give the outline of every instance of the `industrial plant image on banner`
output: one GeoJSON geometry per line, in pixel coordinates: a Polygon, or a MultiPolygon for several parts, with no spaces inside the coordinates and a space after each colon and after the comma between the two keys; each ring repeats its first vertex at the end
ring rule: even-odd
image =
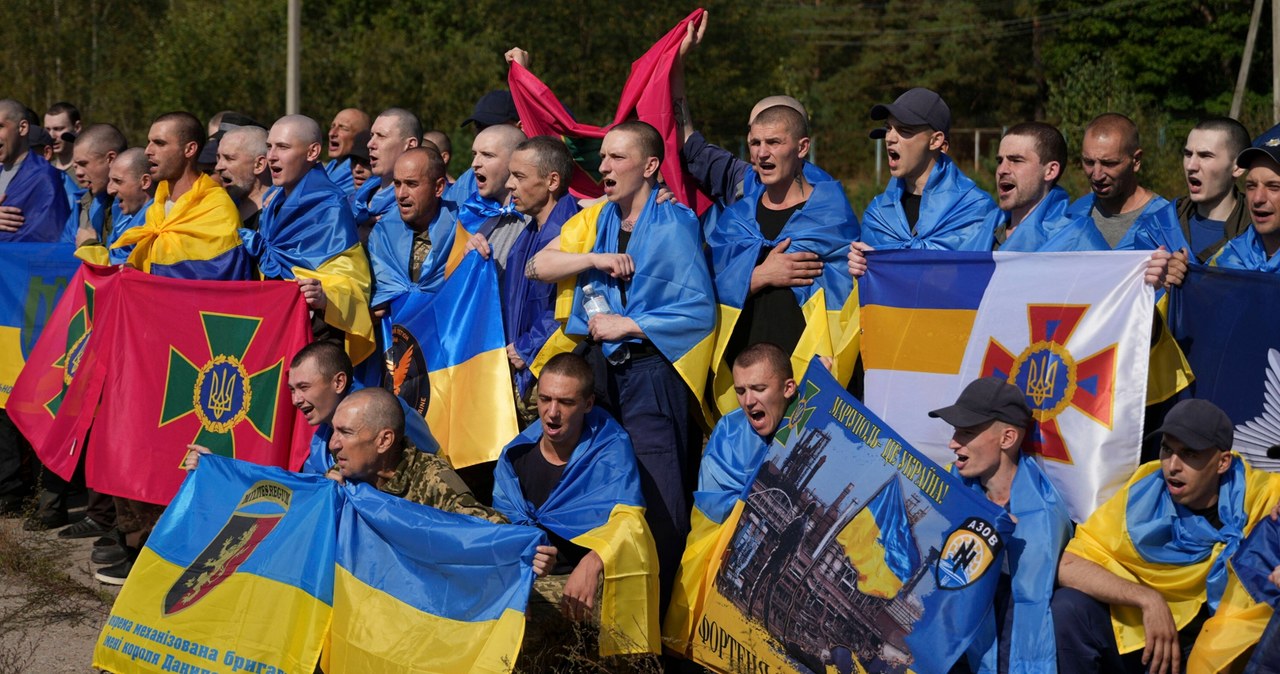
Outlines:
{"type": "Polygon", "coordinates": [[[720,671],[812,672],[945,672],[961,655],[974,634],[991,618],[993,599],[1012,522],[1006,513],[913,448],[841,387],[822,367],[811,367],[750,488],[723,526],[728,530],[714,554],[719,563],[700,615],[694,617],[692,641],[694,659],[720,671]]]}

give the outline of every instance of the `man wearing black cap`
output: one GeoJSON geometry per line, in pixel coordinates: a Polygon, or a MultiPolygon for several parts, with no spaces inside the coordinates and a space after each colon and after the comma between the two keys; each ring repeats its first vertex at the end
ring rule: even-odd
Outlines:
{"type": "Polygon", "coordinates": [[[1280,248],[1280,124],[1258,137],[1251,146],[1240,153],[1236,159],[1236,167],[1247,171],[1245,183],[1245,204],[1252,226],[1233,239],[1210,260],[1210,265],[1257,271],[1280,272],[1280,256],[1275,255],[1280,248]]]}
{"type": "Polygon", "coordinates": [[[1006,672],[1053,671],[1055,660],[1053,643],[1042,637],[1053,631],[1049,608],[1058,558],[1071,532],[1071,522],[1064,501],[1035,460],[1023,457],[1020,448],[1033,418],[1022,391],[1002,378],[988,377],[970,382],[953,405],[929,412],[930,417],[942,419],[955,429],[949,447],[957,455],[950,472],[992,502],[1008,510],[1017,524],[1006,549],[1008,557],[996,594],[996,612],[987,618],[990,623],[967,648],[966,656],[953,671],[991,671],[1006,672]]]}
{"type": "Polygon", "coordinates": [[[474,124],[477,133],[491,126],[502,124],[508,124],[519,127],[520,123],[519,116],[511,93],[506,90],[495,90],[487,93],[478,100],[471,115],[460,125],[465,128],[469,124],[474,124]]]}
{"type": "Polygon", "coordinates": [[[866,271],[865,251],[877,249],[991,250],[991,232],[983,223],[997,205],[964,174],[944,152],[951,123],[949,107],[937,93],[918,86],[902,94],[891,104],[878,104],[871,109],[871,119],[885,121],[885,125],[869,132],[871,138],[884,140],[891,178],[885,191],[873,199],[863,215],[862,241],[851,243],[848,259],[849,271],[856,276],[866,271]]]}
{"type": "Polygon", "coordinates": [[[1244,592],[1227,563],[1251,528],[1270,512],[1280,497],[1280,476],[1252,470],[1230,452],[1233,441],[1233,424],[1222,410],[1206,400],[1182,400],[1170,410],[1160,428],[1160,460],[1141,465],[1126,485],[1077,528],[1058,569],[1061,588],[1053,597],[1052,608],[1058,651],[1058,667],[1061,672],[1127,671],[1174,672],[1224,671],[1257,640],[1269,616],[1244,592]]]}

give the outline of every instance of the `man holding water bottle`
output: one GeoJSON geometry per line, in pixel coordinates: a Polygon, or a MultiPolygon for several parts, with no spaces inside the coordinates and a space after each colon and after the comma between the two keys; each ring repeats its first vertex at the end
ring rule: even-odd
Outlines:
{"type": "Polygon", "coordinates": [[[562,284],[562,304],[573,298],[562,330],[596,371],[596,403],[610,411],[630,435],[639,465],[648,523],[657,541],[662,605],[664,611],[689,528],[690,497],[697,472],[697,427],[689,413],[702,405],[706,374],[714,344],[715,300],[697,218],[688,208],[673,202],[656,203],[657,179],[664,153],[662,138],[654,128],[642,122],[625,122],[614,127],[603,140],[601,170],[606,201],[588,208],[564,224],[560,234],[525,266],[529,279],[548,281],[573,280],[573,288],[562,284]]]}

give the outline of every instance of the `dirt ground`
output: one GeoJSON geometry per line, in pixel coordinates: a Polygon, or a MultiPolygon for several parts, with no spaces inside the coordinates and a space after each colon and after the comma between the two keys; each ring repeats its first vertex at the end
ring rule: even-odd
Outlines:
{"type": "MultiPolygon", "coordinates": [[[[13,673],[52,674],[94,672],[91,664],[93,648],[119,588],[101,584],[93,578],[95,567],[88,562],[94,538],[64,540],[57,537],[56,530],[44,532],[25,532],[20,518],[2,518],[0,522],[0,672],[13,673]]],[[[78,520],[82,511],[72,510],[72,522],[78,520]]]]}

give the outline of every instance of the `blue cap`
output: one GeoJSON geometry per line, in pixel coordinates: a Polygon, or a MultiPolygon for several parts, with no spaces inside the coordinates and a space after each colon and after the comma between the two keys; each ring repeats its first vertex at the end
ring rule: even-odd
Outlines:
{"type": "Polygon", "coordinates": [[[477,102],[471,116],[462,123],[462,128],[473,122],[480,127],[485,127],[514,122],[518,120],[519,116],[511,93],[506,90],[496,90],[487,93],[477,102]]]}
{"type": "Polygon", "coordinates": [[[1262,157],[1268,157],[1273,161],[1280,164],[1280,123],[1257,137],[1249,148],[1242,151],[1236,158],[1236,163],[1239,168],[1248,170],[1256,160],[1262,157]]]}
{"type": "MultiPolygon", "coordinates": [[[[906,91],[890,104],[877,104],[871,108],[870,117],[874,120],[882,120],[892,116],[905,124],[913,126],[926,125],[945,134],[949,133],[951,121],[951,114],[948,106],[939,94],[926,88],[918,87],[906,91]]],[[[874,139],[884,138],[886,130],[883,126],[870,131],[869,136],[874,139]]]]}

